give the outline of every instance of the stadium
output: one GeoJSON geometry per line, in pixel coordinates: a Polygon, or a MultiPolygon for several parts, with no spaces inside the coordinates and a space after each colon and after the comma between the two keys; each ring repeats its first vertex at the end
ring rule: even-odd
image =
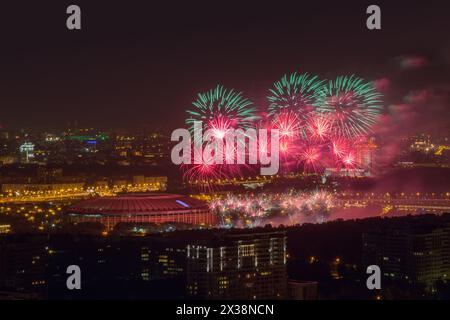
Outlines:
{"type": "Polygon", "coordinates": [[[91,222],[99,222],[103,224],[107,230],[112,230],[119,222],[138,223],[153,223],[158,224],[170,222],[175,223],[185,223],[195,225],[209,226],[217,224],[217,219],[215,215],[211,213],[207,204],[203,201],[186,196],[170,194],[126,194],[113,197],[103,197],[95,198],[83,201],[69,208],[66,212],[66,217],[68,221],[72,223],[91,222]]]}

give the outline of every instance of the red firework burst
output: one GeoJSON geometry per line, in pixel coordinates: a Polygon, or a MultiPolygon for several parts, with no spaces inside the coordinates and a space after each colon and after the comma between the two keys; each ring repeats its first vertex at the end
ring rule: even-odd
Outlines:
{"type": "Polygon", "coordinates": [[[211,131],[212,129],[213,134],[216,139],[224,139],[227,133],[233,126],[236,122],[235,120],[231,120],[228,118],[222,115],[218,115],[211,119],[208,123],[208,127],[211,131]]]}
{"type": "Polygon", "coordinates": [[[319,147],[315,145],[309,145],[311,146],[307,146],[301,151],[300,155],[300,159],[303,163],[306,170],[310,170],[317,171],[318,169],[321,165],[320,161],[321,157],[321,151],[319,147]]]}
{"type": "Polygon", "coordinates": [[[308,124],[308,127],[311,138],[319,140],[324,140],[330,137],[331,131],[331,123],[328,117],[327,117],[323,115],[318,115],[311,118],[308,124]]]}
{"type": "Polygon", "coordinates": [[[283,111],[275,116],[273,123],[273,128],[277,129],[279,130],[280,138],[290,139],[294,139],[298,137],[300,132],[301,127],[301,123],[298,114],[292,111],[283,111]]]}

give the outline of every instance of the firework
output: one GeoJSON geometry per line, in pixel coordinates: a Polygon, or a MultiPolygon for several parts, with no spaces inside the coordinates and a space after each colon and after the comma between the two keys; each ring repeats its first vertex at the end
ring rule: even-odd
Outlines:
{"type": "Polygon", "coordinates": [[[254,173],[252,166],[244,163],[237,164],[238,158],[244,157],[244,158],[248,156],[247,150],[239,148],[235,145],[233,146],[230,152],[228,147],[217,148],[204,144],[196,147],[193,143],[191,147],[194,151],[191,155],[191,164],[181,164],[181,169],[184,181],[189,184],[197,187],[205,191],[212,191],[218,188],[220,184],[226,180],[232,179],[238,177],[242,177],[244,171],[248,173],[254,173]],[[200,158],[195,161],[196,155],[196,152],[200,158]]]}
{"type": "Polygon", "coordinates": [[[331,80],[325,85],[320,87],[318,91],[317,110],[329,116],[332,122],[332,130],[335,135],[350,138],[367,134],[375,123],[382,109],[381,100],[381,95],[376,89],[372,83],[366,82],[361,78],[357,77],[353,76],[338,76],[335,80],[331,80]]]}
{"type": "Polygon", "coordinates": [[[342,157],[342,160],[343,164],[347,167],[354,167],[356,165],[356,161],[355,156],[353,152],[350,152],[346,154],[342,157]]]}
{"type": "Polygon", "coordinates": [[[348,143],[349,145],[348,140],[341,138],[337,138],[332,141],[331,142],[331,146],[330,146],[333,156],[337,158],[338,159],[342,159],[345,155],[349,148],[348,143]]]}
{"type": "Polygon", "coordinates": [[[279,133],[281,139],[287,139],[291,140],[297,138],[299,134],[301,127],[299,119],[298,113],[291,111],[283,111],[275,115],[273,122],[273,128],[278,129],[279,133]]]}
{"type": "Polygon", "coordinates": [[[323,80],[319,80],[317,76],[312,76],[307,73],[299,74],[295,72],[290,75],[284,75],[281,80],[274,83],[274,88],[270,89],[270,94],[267,98],[270,103],[269,108],[269,113],[272,115],[282,111],[292,111],[298,113],[300,120],[306,121],[313,110],[318,97],[317,93],[321,90],[318,90],[324,82],[323,80]]]}
{"type": "Polygon", "coordinates": [[[203,151],[206,149],[202,146],[197,146],[193,145],[192,148],[194,148],[201,153],[201,162],[197,163],[194,162],[194,155],[192,155],[192,164],[183,164],[182,169],[184,172],[183,176],[185,181],[192,183],[208,184],[210,180],[214,179],[218,179],[222,178],[222,171],[219,165],[214,164],[213,154],[209,154],[203,151]]]}
{"type": "Polygon", "coordinates": [[[225,225],[232,225],[237,226],[241,225],[252,226],[264,225],[268,223],[281,224],[279,223],[290,224],[300,223],[308,221],[321,222],[327,219],[333,207],[334,197],[330,194],[324,191],[314,191],[316,192],[306,193],[299,192],[275,194],[269,193],[238,195],[227,194],[224,198],[213,200],[210,204],[211,210],[219,216],[225,225]]]}
{"type": "Polygon", "coordinates": [[[212,129],[219,136],[224,137],[228,129],[235,128],[247,128],[251,126],[253,121],[257,119],[253,105],[251,101],[243,97],[241,92],[237,92],[233,89],[229,90],[220,85],[204,93],[198,93],[198,99],[192,103],[194,109],[187,111],[189,118],[185,121],[192,131],[194,121],[201,121],[205,129],[212,129]]]}
{"type": "MultiPolygon", "coordinates": [[[[342,168],[349,169],[362,168],[360,149],[364,145],[371,130],[382,110],[381,95],[372,83],[355,76],[340,76],[330,81],[321,80],[314,75],[295,73],[285,75],[273,85],[267,98],[270,103],[267,114],[256,114],[256,110],[251,101],[243,97],[242,93],[219,86],[204,93],[200,93],[197,100],[193,102],[194,109],[188,111],[189,117],[186,121],[192,132],[194,121],[202,121],[202,130],[211,129],[208,133],[211,141],[224,141],[230,132],[235,129],[265,129],[269,132],[275,129],[279,132],[280,167],[284,174],[301,167],[304,171],[319,173],[326,168],[342,168]]],[[[206,141],[199,147],[216,160],[221,159],[220,163],[209,163],[207,159],[201,159],[204,163],[186,166],[185,180],[197,184],[206,181],[213,187],[219,179],[231,179],[255,168],[249,165],[237,165],[237,159],[248,159],[256,153],[250,152],[241,139],[233,150],[223,148],[212,150],[206,141]]],[[[267,154],[271,144],[256,140],[257,154],[267,154]]]]}
{"type": "Polygon", "coordinates": [[[303,163],[304,168],[306,171],[310,171],[317,172],[322,165],[321,161],[322,156],[321,147],[318,145],[306,145],[302,150],[300,153],[299,158],[300,162],[303,163]]]}
{"type": "Polygon", "coordinates": [[[203,146],[200,148],[203,160],[199,163],[195,163],[192,160],[192,164],[182,164],[183,178],[187,183],[194,184],[206,189],[214,189],[214,186],[221,180],[228,179],[232,177],[240,176],[241,167],[245,165],[228,165],[226,161],[232,162],[236,160],[237,154],[235,153],[229,153],[221,152],[218,157],[222,158],[222,164],[218,164],[214,161],[216,157],[214,149],[210,152],[206,152],[206,147],[203,146]]]}
{"type": "Polygon", "coordinates": [[[326,115],[316,115],[312,117],[311,117],[308,122],[308,133],[311,139],[320,140],[318,141],[323,141],[330,137],[331,131],[331,123],[329,119],[326,115]]]}
{"type": "MultiPolygon", "coordinates": [[[[254,126],[254,121],[258,119],[251,101],[243,97],[241,92],[237,92],[233,89],[229,90],[218,84],[215,88],[203,93],[198,93],[198,99],[192,103],[194,109],[187,111],[189,118],[185,121],[192,133],[194,126],[194,121],[201,121],[203,130],[210,130],[211,137],[211,142],[220,140],[224,141],[229,131],[233,129],[246,129],[254,126]]],[[[210,150],[211,147],[205,142],[200,146],[196,146],[202,155],[201,163],[184,166],[184,179],[190,183],[194,182],[207,185],[212,186],[214,180],[224,179],[239,175],[241,166],[235,165],[238,156],[238,152],[235,147],[234,152],[227,153],[225,149],[219,150],[210,150]],[[217,164],[216,159],[221,159],[221,163],[217,164]]]]}

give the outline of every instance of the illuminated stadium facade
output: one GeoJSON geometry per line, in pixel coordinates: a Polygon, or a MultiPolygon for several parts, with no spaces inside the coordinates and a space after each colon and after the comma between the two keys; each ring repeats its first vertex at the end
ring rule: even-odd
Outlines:
{"type": "Polygon", "coordinates": [[[72,223],[91,222],[100,222],[109,230],[113,229],[115,225],[121,222],[136,223],[153,223],[158,224],[171,222],[174,223],[185,223],[195,225],[202,225],[207,226],[216,224],[217,220],[216,216],[210,212],[208,205],[203,201],[186,196],[169,194],[127,194],[114,197],[102,197],[83,201],[69,208],[66,215],[68,221],[72,223]]]}

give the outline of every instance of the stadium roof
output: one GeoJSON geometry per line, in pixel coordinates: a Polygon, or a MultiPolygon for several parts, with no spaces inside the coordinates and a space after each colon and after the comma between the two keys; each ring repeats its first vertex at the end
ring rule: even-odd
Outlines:
{"type": "Polygon", "coordinates": [[[204,210],[208,208],[206,202],[188,196],[169,194],[126,194],[113,197],[100,197],[82,201],[68,209],[68,213],[83,213],[87,214],[92,213],[127,214],[128,213],[152,213],[170,211],[189,211],[199,209],[204,210]]]}

